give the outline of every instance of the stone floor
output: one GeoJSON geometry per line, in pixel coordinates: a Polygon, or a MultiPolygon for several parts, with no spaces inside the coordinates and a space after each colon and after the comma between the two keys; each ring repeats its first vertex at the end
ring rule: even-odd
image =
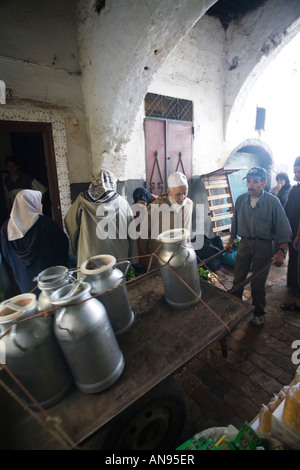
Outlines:
{"type": "MultiPolygon", "coordinates": [[[[267,282],[267,313],[265,323],[261,328],[250,325],[249,320],[243,322],[238,328],[231,332],[228,338],[228,358],[222,358],[220,343],[216,343],[209,351],[195,358],[175,377],[184,388],[188,397],[189,413],[186,425],[180,438],[180,444],[198,432],[214,426],[225,426],[232,424],[239,429],[246,419],[249,423],[256,417],[262,404],[267,404],[270,400],[284,385],[288,385],[293,379],[298,365],[292,363],[293,341],[300,339],[300,313],[283,311],[280,307],[281,302],[294,301],[296,298],[295,293],[286,287],[286,268],[286,261],[284,267],[271,266],[267,282]]],[[[232,286],[233,270],[222,265],[222,269],[215,273],[217,285],[224,289],[228,289],[232,286]]],[[[248,284],[245,288],[245,301],[251,302],[251,294],[248,284]]]]}

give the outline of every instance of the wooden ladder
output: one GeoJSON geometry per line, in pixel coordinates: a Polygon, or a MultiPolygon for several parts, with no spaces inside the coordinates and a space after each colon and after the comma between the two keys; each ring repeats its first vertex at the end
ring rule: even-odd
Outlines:
{"type": "Polygon", "coordinates": [[[234,206],[228,175],[232,171],[221,169],[203,176],[204,180],[204,186],[206,191],[212,225],[212,229],[215,236],[219,235],[225,245],[229,237],[229,231],[231,227],[231,223],[233,215],[234,206]]]}

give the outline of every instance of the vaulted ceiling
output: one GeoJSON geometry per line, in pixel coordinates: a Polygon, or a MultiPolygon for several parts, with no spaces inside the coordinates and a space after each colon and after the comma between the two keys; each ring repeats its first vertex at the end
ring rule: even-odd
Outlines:
{"type": "Polygon", "coordinates": [[[219,18],[225,30],[231,22],[237,20],[243,16],[247,13],[263,5],[266,0],[219,0],[208,10],[206,14],[212,16],[219,18]]]}

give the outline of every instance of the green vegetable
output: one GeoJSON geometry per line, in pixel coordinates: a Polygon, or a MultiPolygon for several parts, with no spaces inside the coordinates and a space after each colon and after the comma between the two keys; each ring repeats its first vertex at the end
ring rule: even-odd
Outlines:
{"type": "Polygon", "coordinates": [[[202,267],[201,267],[197,269],[199,270],[198,271],[200,279],[207,280],[208,280],[209,270],[207,270],[202,267]]]}
{"type": "Polygon", "coordinates": [[[235,238],[232,244],[232,248],[235,249],[233,248],[237,248],[237,246],[238,246],[240,242],[240,238],[235,238]]]}
{"type": "Polygon", "coordinates": [[[134,270],[133,266],[130,266],[130,267],[127,273],[126,278],[127,281],[131,280],[136,278],[135,270],[134,270]]]}

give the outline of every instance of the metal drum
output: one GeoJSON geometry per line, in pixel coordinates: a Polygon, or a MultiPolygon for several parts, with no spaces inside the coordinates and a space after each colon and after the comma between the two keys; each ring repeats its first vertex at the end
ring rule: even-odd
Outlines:
{"type": "Polygon", "coordinates": [[[41,291],[41,292],[38,298],[38,308],[41,312],[52,308],[50,300],[50,296],[53,291],[63,286],[74,282],[75,278],[73,278],[68,269],[64,266],[53,266],[44,270],[38,275],[37,280],[38,287],[41,291]]]}
{"type": "Polygon", "coordinates": [[[101,294],[97,298],[105,307],[115,334],[119,335],[127,331],[131,326],[134,320],[134,316],[127,293],[127,289],[124,283],[126,280],[126,274],[130,266],[130,262],[128,260],[117,262],[115,257],[105,254],[92,257],[85,261],[80,268],[81,274],[85,276],[84,278],[91,286],[91,294],[101,294]],[[126,264],[125,273],[116,268],[122,264],[126,264]]]}
{"type": "Polygon", "coordinates": [[[178,308],[185,308],[197,304],[200,300],[202,294],[198,270],[196,253],[187,241],[189,234],[188,230],[179,228],[163,232],[158,236],[158,240],[162,243],[162,247],[158,254],[159,258],[159,262],[166,300],[169,305],[178,308]]]}
{"type": "MultiPolygon", "coordinates": [[[[0,336],[10,329],[3,337],[5,357],[5,362],[7,366],[30,393],[39,404],[46,408],[55,404],[67,393],[72,383],[71,374],[53,332],[53,322],[51,318],[38,317],[29,318],[38,313],[36,294],[31,293],[14,296],[0,304],[0,336]]],[[[31,407],[37,407],[26,395],[26,399],[31,407]]]]}
{"type": "Polygon", "coordinates": [[[91,287],[89,283],[76,280],[74,283],[60,288],[52,293],[50,297],[52,305],[61,307],[55,314],[54,330],[55,334],[71,370],[77,387],[84,393],[97,393],[107,388],[117,380],[124,368],[124,357],[119,347],[105,308],[99,301],[91,297],[91,287]]]}

